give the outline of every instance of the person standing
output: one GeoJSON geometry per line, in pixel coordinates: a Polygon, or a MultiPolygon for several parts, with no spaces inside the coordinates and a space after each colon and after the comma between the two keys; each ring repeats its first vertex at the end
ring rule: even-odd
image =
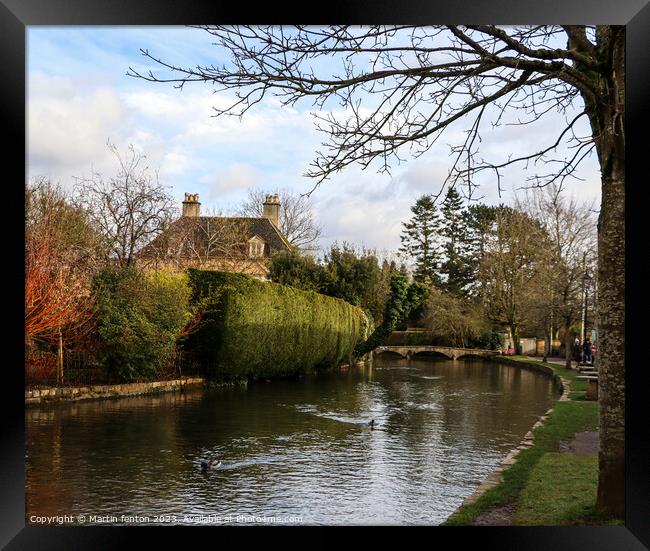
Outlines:
{"type": "Polygon", "coordinates": [[[592,344],[589,336],[587,336],[583,345],[584,362],[587,363],[592,364],[593,362],[592,351],[592,344]]]}
{"type": "Polygon", "coordinates": [[[579,363],[581,359],[581,350],[580,341],[578,337],[576,335],[573,345],[572,349],[574,360],[579,363]]]}

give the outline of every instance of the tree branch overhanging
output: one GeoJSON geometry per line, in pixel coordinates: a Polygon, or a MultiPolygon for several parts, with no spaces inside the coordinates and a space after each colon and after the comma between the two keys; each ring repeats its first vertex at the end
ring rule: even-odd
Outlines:
{"type": "MultiPolygon", "coordinates": [[[[303,27],[199,26],[231,54],[231,65],[184,67],[162,60],[143,48],[142,53],[156,70],[129,69],[128,75],[155,82],[174,83],[178,88],[189,82],[207,82],[232,99],[226,107],[215,109],[216,115],[242,116],[271,93],[287,106],[305,99],[328,114],[313,113],[317,129],[327,136],[305,175],[315,179],[317,185],[349,165],[358,164],[364,169],[379,160],[379,172],[389,172],[393,164],[402,162],[402,149],[418,157],[432,148],[443,130],[471,113],[504,101],[497,123],[506,111],[518,110],[529,116],[507,124],[532,124],[548,114],[572,109],[579,94],[599,102],[599,89],[590,72],[598,68],[596,49],[585,27],[571,26],[501,28],[490,24],[459,27],[376,26],[370,27],[332,26],[324,28],[303,27]]],[[[455,162],[450,177],[464,179],[472,191],[471,173],[537,158],[542,160],[548,149],[502,162],[473,164],[472,147],[481,142],[477,127],[463,145],[452,149],[456,156],[465,148],[463,169],[455,162]]],[[[562,172],[573,172],[577,166],[570,166],[562,172]]]]}

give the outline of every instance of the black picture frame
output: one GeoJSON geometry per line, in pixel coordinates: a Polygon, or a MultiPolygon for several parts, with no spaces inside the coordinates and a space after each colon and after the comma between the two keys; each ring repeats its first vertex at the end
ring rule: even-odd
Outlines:
{"type": "MultiPolygon", "coordinates": [[[[426,545],[436,545],[442,536],[458,547],[470,541],[484,548],[563,550],[647,549],[650,545],[650,437],[643,410],[648,389],[644,381],[644,335],[641,316],[649,275],[645,237],[649,234],[644,214],[645,147],[650,85],[646,72],[650,67],[650,7],[647,0],[590,1],[578,0],[498,0],[474,2],[412,0],[334,1],[311,7],[312,13],[304,13],[310,4],[251,4],[217,1],[212,2],[163,0],[155,3],[144,0],[2,0],[0,7],[0,54],[3,79],[0,104],[6,145],[2,155],[9,170],[2,187],[5,262],[0,277],[4,285],[5,351],[11,350],[2,370],[2,394],[6,409],[1,425],[0,468],[1,513],[0,518],[0,544],[8,549],[45,549],[112,548],[131,544],[135,531],[153,546],[159,541],[169,545],[187,545],[188,527],[140,527],[132,529],[120,527],[25,527],[24,379],[21,317],[24,305],[24,188],[17,183],[25,182],[26,26],[40,25],[171,25],[244,22],[254,24],[392,23],[433,24],[456,23],[495,23],[502,24],[577,23],[626,25],[627,33],[627,146],[626,261],[626,517],[625,526],[581,527],[438,527],[433,534],[424,534],[426,545]]],[[[286,530],[312,530],[312,527],[268,528],[254,527],[255,534],[266,537],[268,530],[281,530],[277,537],[309,545],[311,532],[288,536],[286,530]]],[[[321,543],[338,541],[340,534],[329,534],[327,527],[318,536],[321,543]]],[[[231,539],[231,528],[222,527],[217,541],[221,544],[231,539]]],[[[377,542],[384,532],[366,529],[365,537],[377,542]]],[[[204,526],[200,535],[214,537],[204,526]]]]}

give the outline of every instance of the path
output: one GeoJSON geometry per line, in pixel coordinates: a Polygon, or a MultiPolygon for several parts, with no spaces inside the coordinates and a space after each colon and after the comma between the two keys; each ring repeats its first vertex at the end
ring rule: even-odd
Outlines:
{"type": "Polygon", "coordinates": [[[571,441],[567,442],[566,441],[560,442],[559,451],[565,453],[586,454],[597,455],[599,450],[599,435],[598,431],[588,431],[584,432],[576,433],[575,437],[571,441]]]}

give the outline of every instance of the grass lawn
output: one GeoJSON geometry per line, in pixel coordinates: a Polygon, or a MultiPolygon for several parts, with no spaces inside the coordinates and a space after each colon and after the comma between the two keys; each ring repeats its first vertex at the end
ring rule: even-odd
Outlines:
{"type": "Polygon", "coordinates": [[[563,525],[601,523],[607,523],[607,519],[600,515],[594,506],[597,496],[598,464],[597,456],[568,453],[559,453],[551,452],[543,455],[531,472],[526,485],[519,498],[513,523],[517,525],[563,525]]]}
{"type": "MultiPolygon", "coordinates": [[[[556,402],[553,411],[543,425],[534,430],[534,445],[519,454],[514,465],[503,472],[503,482],[483,494],[476,502],[462,507],[446,521],[446,525],[465,525],[471,523],[478,515],[495,506],[517,502],[517,510],[513,519],[515,524],[574,524],[617,523],[622,522],[607,518],[595,508],[597,479],[597,457],[566,453],[558,454],[560,441],[572,439],[577,432],[598,430],[598,409],[596,401],[585,401],[586,383],[575,378],[579,373],[567,369],[562,365],[547,363],[554,373],[570,382],[570,401],[556,402]]],[[[524,357],[507,358],[505,364],[527,364],[539,366],[541,362],[524,357]]]]}

